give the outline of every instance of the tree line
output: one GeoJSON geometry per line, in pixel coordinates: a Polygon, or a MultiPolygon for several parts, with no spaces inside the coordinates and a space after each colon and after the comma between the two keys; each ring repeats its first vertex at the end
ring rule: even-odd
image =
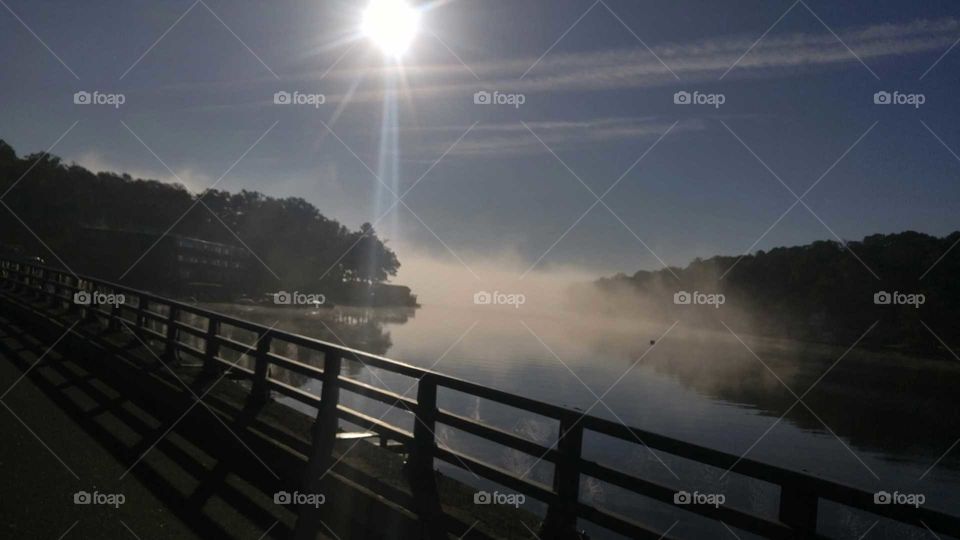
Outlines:
{"type": "Polygon", "coordinates": [[[876,234],[852,242],[818,241],[802,246],[780,247],[740,257],[716,256],[705,260],[697,258],[684,268],[673,267],[602,278],[577,292],[581,300],[606,310],[681,319],[694,313],[698,322],[724,330],[720,321],[757,333],[816,341],[851,344],[876,321],[880,322],[864,339],[865,343],[879,346],[931,350],[944,348],[937,336],[948,343],[960,335],[960,249],[960,230],[941,238],[913,231],[891,234],[876,234]],[[723,295],[723,306],[678,305],[672,296],[680,292],[723,295]]]}
{"type": "Polygon", "coordinates": [[[0,139],[0,192],[8,209],[0,209],[0,244],[27,255],[43,257],[49,265],[67,265],[80,274],[95,261],[88,260],[110,252],[117,260],[110,262],[117,275],[94,276],[115,282],[140,254],[119,253],[108,245],[76,245],[80,230],[98,229],[145,232],[159,236],[165,233],[248,248],[254,257],[244,276],[250,291],[289,290],[329,290],[343,287],[378,284],[396,275],[401,262],[368,222],[355,231],[321,214],[315,206],[300,197],[277,198],[246,190],[235,193],[212,189],[194,195],[182,185],[142,179],[111,172],[93,172],[76,164],[66,164],[58,157],[43,152],[19,157],[11,146],[0,139]]]}

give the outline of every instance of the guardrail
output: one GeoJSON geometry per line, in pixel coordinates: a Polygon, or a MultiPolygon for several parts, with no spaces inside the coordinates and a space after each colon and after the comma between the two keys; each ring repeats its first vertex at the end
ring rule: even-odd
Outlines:
{"type": "Polygon", "coordinates": [[[37,294],[62,307],[82,310],[84,317],[103,320],[119,331],[121,323],[132,328],[146,340],[165,342],[165,358],[170,361],[182,353],[201,359],[208,369],[230,369],[251,381],[249,399],[263,402],[274,392],[318,409],[313,444],[321,462],[330,459],[340,418],[381,435],[381,439],[403,442],[409,453],[413,479],[419,484],[419,513],[428,521],[438,509],[433,469],[437,459],[544,502],[548,509],[542,531],[542,538],[575,538],[578,518],[632,538],[662,538],[661,533],[633,520],[580,499],[581,477],[588,476],[666,504],[673,504],[677,489],[612,468],[582,456],[584,433],[598,433],[632,444],[643,443],[662,452],[780,486],[778,514],[776,520],[730,506],[680,505],[676,508],[769,538],[818,538],[818,506],[824,500],[947,535],[960,536],[960,518],[927,508],[874,504],[874,494],[861,489],[697,445],[385,358],[312,338],[275,329],[138,290],[28,262],[0,259],[0,279],[9,286],[37,294]],[[550,447],[437,407],[437,394],[443,388],[543,416],[558,423],[558,441],[550,447]],[[554,465],[552,486],[529,480],[438,443],[435,433],[438,423],[529,455],[554,465]],[[417,379],[416,400],[341,375],[341,360],[349,355],[365,365],[417,379]],[[341,404],[339,398],[340,389],[410,411],[417,418],[412,432],[341,404]],[[272,352],[272,346],[282,342],[323,354],[323,369],[272,352]],[[274,366],[323,383],[320,397],[272,377],[270,368],[274,366]],[[74,294],[123,294],[128,302],[105,309],[75,304],[74,294]],[[255,349],[253,369],[240,366],[220,356],[224,347],[243,353],[255,349]],[[225,326],[242,329],[257,337],[251,344],[226,337],[222,331],[225,326]],[[189,324],[182,319],[187,314],[206,320],[206,327],[189,324]],[[185,335],[200,341],[202,348],[184,342],[185,335]]]}

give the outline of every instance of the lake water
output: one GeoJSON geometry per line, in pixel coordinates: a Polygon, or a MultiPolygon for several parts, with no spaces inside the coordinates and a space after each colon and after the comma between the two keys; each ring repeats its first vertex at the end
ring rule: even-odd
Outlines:
{"type": "MultiPolygon", "coordinates": [[[[925,495],[925,506],[960,514],[960,445],[952,448],[960,436],[960,362],[916,359],[897,354],[793,342],[688,328],[683,321],[647,322],[557,311],[539,312],[509,307],[428,305],[416,310],[338,308],[312,311],[217,304],[209,308],[363,350],[544,401],[573,408],[636,427],[867,489],[925,495]]],[[[772,517],[776,516],[777,488],[632,444],[593,435],[585,439],[585,457],[691,492],[724,494],[728,504],[772,517]]],[[[623,514],[680,537],[735,538],[725,527],[591,479],[584,479],[582,498],[623,514]]],[[[550,446],[557,437],[554,423],[489,402],[442,390],[439,399],[443,407],[550,446]]],[[[441,425],[436,435],[447,445],[534,480],[549,483],[552,471],[535,457],[493,446],[441,425]]],[[[869,538],[931,538],[926,530],[876,521],[876,517],[821,504],[821,531],[837,536],[857,538],[869,530],[869,538]]],[[[362,381],[414,397],[413,380],[349,362],[346,374],[362,381]]],[[[342,394],[348,404],[412,430],[412,416],[349,393],[342,394]]],[[[442,471],[485,489],[497,489],[448,466],[442,471]]],[[[595,538],[610,537],[602,530],[590,529],[595,538]]],[[[736,530],[740,539],[751,536],[736,530]]]]}

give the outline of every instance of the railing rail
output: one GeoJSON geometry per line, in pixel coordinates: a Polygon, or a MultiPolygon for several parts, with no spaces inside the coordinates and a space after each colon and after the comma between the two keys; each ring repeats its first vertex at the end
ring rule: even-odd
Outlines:
{"type": "MultiPolygon", "coordinates": [[[[580,482],[585,475],[670,505],[677,490],[582,457],[584,434],[597,433],[635,445],[637,441],[662,452],[779,486],[779,514],[775,520],[730,506],[687,505],[676,508],[771,538],[818,537],[817,515],[820,501],[828,501],[948,535],[960,536],[960,518],[927,508],[875,504],[873,493],[844,484],[727,453],[625,425],[336,344],[280,330],[146,292],[28,262],[0,259],[0,282],[76,310],[75,293],[116,292],[137,300],[136,305],[120,304],[106,310],[81,305],[85,318],[100,318],[115,330],[125,326],[146,339],[164,343],[164,361],[174,361],[182,352],[197,357],[208,370],[228,368],[251,381],[251,400],[263,402],[275,391],[319,410],[312,444],[322,463],[333,450],[331,435],[341,419],[407,445],[415,479],[431,478],[435,460],[440,460],[547,503],[548,510],[543,529],[547,538],[574,536],[578,518],[632,537],[660,538],[659,534],[643,525],[580,499],[580,482]],[[440,389],[451,390],[539,415],[558,423],[558,441],[548,447],[509,432],[440,408],[436,400],[440,389]],[[525,453],[554,466],[551,487],[521,477],[471,456],[440,445],[435,435],[437,423],[505,447],[525,453]],[[415,400],[342,375],[341,360],[353,357],[366,365],[418,380],[415,400]],[[413,432],[343,405],[338,398],[342,390],[404,409],[415,415],[413,432]],[[270,352],[272,344],[281,342],[324,354],[324,369],[270,352]],[[271,368],[283,369],[323,383],[320,397],[271,377],[271,368]],[[230,362],[221,355],[224,347],[254,356],[253,370],[230,362]],[[239,342],[223,334],[225,325],[256,335],[252,343],[239,342]],[[194,326],[180,319],[184,313],[207,319],[206,327],[194,326]],[[182,341],[183,334],[203,342],[199,349],[182,341]]],[[[439,510],[435,500],[421,499],[419,511],[427,515],[439,510]]],[[[417,488],[435,497],[432,480],[417,488]]]]}

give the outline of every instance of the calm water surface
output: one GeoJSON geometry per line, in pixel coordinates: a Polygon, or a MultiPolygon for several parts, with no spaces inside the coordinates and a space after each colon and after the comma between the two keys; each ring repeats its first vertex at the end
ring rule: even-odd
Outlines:
{"type": "MultiPolygon", "coordinates": [[[[679,324],[607,319],[564,312],[540,312],[506,307],[429,305],[416,310],[336,308],[332,310],[307,311],[217,304],[214,309],[420,366],[699,444],[876,491],[925,494],[926,506],[960,514],[960,449],[950,450],[960,436],[960,362],[925,360],[895,354],[752,337],[745,333],[701,331],[679,324]]],[[[773,517],[776,513],[777,488],[629,443],[598,436],[586,437],[584,456],[689,492],[724,493],[728,504],[773,517]]],[[[671,533],[683,537],[735,537],[721,527],[592,479],[584,480],[582,498],[643,521],[663,531],[679,520],[671,533]]],[[[443,389],[438,397],[443,407],[549,446],[556,440],[556,426],[551,421],[443,389]]],[[[551,469],[532,456],[508,450],[441,426],[436,434],[447,445],[536,481],[550,483],[551,469]]],[[[821,504],[822,531],[855,539],[871,528],[877,518],[821,504]]],[[[348,376],[414,397],[413,380],[349,362],[348,376]]],[[[342,397],[352,406],[412,430],[412,416],[346,392],[342,397]]],[[[925,538],[929,532],[882,523],[870,530],[870,538],[925,538]]],[[[488,489],[497,489],[449,466],[443,472],[488,489]]],[[[595,538],[608,534],[594,530],[595,538]]]]}

